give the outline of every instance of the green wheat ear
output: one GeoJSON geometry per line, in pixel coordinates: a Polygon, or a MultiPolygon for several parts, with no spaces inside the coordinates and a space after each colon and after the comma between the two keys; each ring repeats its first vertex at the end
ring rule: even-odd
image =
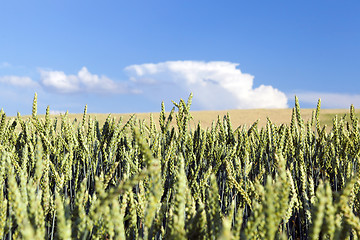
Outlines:
{"type": "Polygon", "coordinates": [[[295,108],[296,118],[299,126],[302,131],[304,128],[304,122],[301,116],[301,112],[300,107],[299,100],[297,96],[295,96],[295,108]]]}
{"type": "Polygon", "coordinates": [[[320,115],[321,103],[321,99],[319,99],[317,104],[315,117],[316,121],[316,128],[318,132],[319,134],[320,132],[320,115]]]}
{"type": "Polygon", "coordinates": [[[324,221],[326,202],[326,197],[325,188],[323,182],[321,181],[316,192],[316,202],[313,208],[313,218],[312,223],[313,221],[312,227],[310,230],[310,234],[313,240],[314,239],[319,239],[319,235],[324,221]]]}
{"type": "Polygon", "coordinates": [[[185,239],[186,235],[185,228],[185,208],[186,202],[185,195],[187,187],[187,184],[185,172],[184,160],[181,156],[177,159],[179,162],[179,166],[175,171],[176,177],[174,187],[174,192],[175,196],[174,200],[173,205],[170,209],[169,223],[170,223],[166,233],[166,238],[179,240],[181,239],[185,239]]]}
{"type": "Polygon", "coordinates": [[[32,108],[32,117],[35,118],[36,118],[37,114],[37,93],[35,93],[34,96],[32,108]]]}

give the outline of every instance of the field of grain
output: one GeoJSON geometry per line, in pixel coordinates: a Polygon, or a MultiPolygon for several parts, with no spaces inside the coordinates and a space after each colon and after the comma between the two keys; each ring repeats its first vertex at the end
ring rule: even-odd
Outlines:
{"type": "Polygon", "coordinates": [[[0,239],[155,239],[197,239],[201,240],[214,239],[360,239],[360,135],[359,120],[352,106],[347,117],[342,117],[346,111],[320,111],[319,105],[310,119],[310,111],[301,109],[296,98],[295,110],[247,110],[216,112],[190,112],[191,96],[186,103],[182,100],[176,105],[177,110],[166,114],[164,106],[159,113],[146,120],[148,113],[128,120],[125,114],[123,121],[119,122],[120,115],[96,115],[84,113],[75,115],[50,116],[48,108],[45,116],[37,116],[37,97],[35,94],[31,116],[7,118],[3,110],[0,115],[0,239]],[[327,130],[319,117],[330,118],[333,114],[337,114],[327,130]],[[237,127],[252,124],[256,119],[260,119],[259,125],[254,124],[249,127],[237,127]],[[199,121],[204,121],[201,125],[193,126],[199,121]]]}
{"type": "MultiPolygon", "coordinates": [[[[210,128],[212,123],[217,121],[219,116],[221,119],[229,113],[232,124],[235,128],[245,125],[249,128],[255,121],[259,120],[258,127],[265,127],[268,118],[276,125],[286,124],[289,125],[291,120],[292,113],[292,109],[288,109],[253,109],[239,110],[205,111],[191,111],[190,114],[192,118],[189,122],[191,128],[195,128],[199,122],[203,128],[210,128]]],[[[159,112],[155,112],[151,113],[102,113],[103,114],[95,113],[87,113],[93,119],[97,119],[101,125],[104,123],[109,114],[117,120],[121,119],[125,122],[129,120],[131,116],[135,114],[137,119],[144,120],[148,123],[150,122],[150,115],[152,115],[156,125],[158,126],[159,112]]],[[[320,121],[322,125],[327,125],[329,130],[333,124],[333,120],[336,115],[340,118],[346,115],[346,119],[349,120],[349,109],[321,109],[320,114],[320,121]]],[[[304,121],[311,119],[314,109],[301,109],[301,113],[304,121]]],[[[69,117],[72,121],[81,119],[83,114],[74,114],[70,113],[69,117]]],[[[60,117],[60,115],[50,115],[53,117],[60,117]]],[[[356,116],[360,117],[360,113],[356,113],[356,116]]],[[[43,114],[38,117],[43,118],[43,114]]],[[[24,116],[24,118],[28,118],[30,116],[24,116]]],[[[175,122],[171,123],[175,126],[175,122]]]]}

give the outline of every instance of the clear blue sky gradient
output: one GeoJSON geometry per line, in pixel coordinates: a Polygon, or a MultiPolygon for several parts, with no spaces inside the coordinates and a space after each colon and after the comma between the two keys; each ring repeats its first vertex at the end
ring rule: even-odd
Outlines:
{"type": "MultiPolygon", "coordinates": [[[[84,65],[92,74],[103,75],[116,82],[129,81],[124,68],[131,65],[181,60],[202,61],[222,61],[238,63],[241,71],[254,76],[254,86],[270,85],[285,93],[289,97],[288,105],[292,108],[294,94],[338,96],[344,107],[351,105],[360,106],[360,70],[360,2],[323,0],[309,1],[201,1],[174,0],[170,1],[149,0],[119,1],[86,1],[82,0],[70,1],[35,1],[15,0],[0,3],[0,76],[26,76],[37,82],[40,81],[39,69],[47,69],[76,75],[84,65]]],[[[160,101],[139,94],[56,93],[44,88],[37,89],[16,87],[0,81],[0,105],[8,115],[14,115],[18,112],[29,115],[34,91],[39,93],[39,112],[44,112],[47,105],[54,110],[81,112],[87,103],[90,112],[139,112],[160,111],[160,101]]],[[[308,100],[300,103],[304,107],[313,107],[317,104],[308,100]]],[[[165,99],[169,110],[171,105],[170,99],[165,99]]],[[[329,102],[325,107],[339,107],[329,102]]]]}

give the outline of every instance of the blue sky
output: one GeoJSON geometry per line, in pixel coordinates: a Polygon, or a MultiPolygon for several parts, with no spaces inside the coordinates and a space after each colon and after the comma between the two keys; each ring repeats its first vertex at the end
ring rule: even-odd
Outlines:
{"type": "Polygon", "coordinates": [[[72,113],[82,112],[86,103],[90,112],[106,113],[159,111],[162,100],[170,111],[172,105],[171,100],[177,101],[181,98],[187,98],[190,92],[194,93],[193,110],[245,108],[272,108],[293,107],[295,94],[299,96],[302,107],[315,107],[318,98],[322,98],[322,107],[327,108],[347,108],[352,104],[360,108],[360,3],[356,1],[334,1],[330,0],[302,1],[194,1],[182,0],[162,1],[158,0],[110,1],[40,1],[3,1],[0,5],[0,105],[9,116],[19,112],[23,115],[30,113],[34,92],[38,93],[39,112],[43,114],[48,104],[54,113],[68,110],[72,113]]]}

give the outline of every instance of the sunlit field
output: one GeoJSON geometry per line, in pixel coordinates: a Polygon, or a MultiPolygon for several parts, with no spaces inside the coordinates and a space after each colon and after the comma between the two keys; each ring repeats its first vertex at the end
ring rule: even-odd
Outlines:
{"type": "Polygon", "coordinates": [[[314,110],[300,108],[297,99],[293,110],[240,110],[204,112],[191,112],[191,95],[187,102],[180,100],[171,112],[166,112],[163,105],[157,114],[91,114],[87,114],[86,107],[83,114],[51,116],[48,108],[45,116],[37,116],[37,96],[35,95],[31,116],[9,118],[1,111],[0,130],[0,239],[228,239],[360,239],[360,179],[358,174],[360,166],[360,130],[357,116],[353,107],[348,110],[321,110],[320,105],[314,110]]]}
{"type": "MultiPolygon", "coordinates": [[[[268,117],[275,125],[289,124],[291,119],[292,109],[248,109],[244,110],[233,110],[211,111],[190,111],[191,118],[188,125],[193,128],[197,126],[199,122],[203,128],[207,128],[211,127],[212,123],[216,123],[218,117],[222,118],[229,113],[233,127],[245,126],[250,127],[254,122],[258,120],[258,126],[263,127],[266,125],[268,117]]],[[[144,120],[149,123],[150,119],[150,115],[152,115],[156,125],[158,127],[159,112],[155,112],[151,113],[107,113],[109,114],[88,113],[88,117],[98,120],[100,124],[103,124],[109,115],[117,120],[121,119],[125,122],[129,120],[131,116],[135,115],[137,119],[144,120]]],[[[337,115],[338,118],[345,117],[349,121],[349,109],[321,109],[320,116],[320,121],[322,125],[327,125],[327,129],[330,130],[333,123],[333,119],[337,115]]],[[[311,119],[314,109],[301,109],[302,116],[305,121],[311,119]]],[[[69,112],[68,116],[71,121],[76,121],[82,118],[83,113],[74,114],[69,112]]],[[[51,118],[60,118],[60,114],[58,115],[50,115],[51,118]]],[[[45,115],[39,115],[39,119],[44,119],[45,115]]],[[[360,110],[358,114],[355,108],[356,116],[360,117],[360,110]]],[[[31,116],[22,116],[23,120],[31,116]]],[[[174,126],[176,125],[175,121],[171,124],[174,126]]]]}

